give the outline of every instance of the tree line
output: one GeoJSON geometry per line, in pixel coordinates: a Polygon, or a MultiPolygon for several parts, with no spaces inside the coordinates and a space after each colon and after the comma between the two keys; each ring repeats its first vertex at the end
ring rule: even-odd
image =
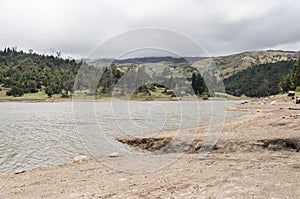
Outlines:
{"type": "Polygon", "coordinates": [[[22,51],[17,51],[16,48],[6,48],[2,51],[0,51],[0,84],[9,89],[6,94],[14,96],[21,96],[26,93],[35,93],[45,89],[46,94],[50,97],[55,94],[62,94],[62,96],[67,97],[72,93],[73,86],[76,74],[81,64],[72,59],[72,60],[60,58],[59,55],[55,56],[49,55],[40,55],[32,52],[26,53],[22,51]]]}
{"type": "Polygon", "coordinates": [[[150,76],[143,66],[135,64],[117,65],[113,63],[106,67],[101,69],[82,61],[78,62],[73,59],[64,59],[60,57],[61,53],[54,55],[41,55],[34,53],[31,49],[29,53],[19,51],[15,48],[6,48],[0,52],[0,84],[5,88],[9,89],[5,95],[17,97],[28,93],[34,93],[44,91],[50,97],[55,94],[59,94],[63,97],[68,97],[72,95],[74,91],[74,85],[76,80],[75,89],[82,90],[89,90],[86,94],[99,95],[111,95],[115,86],[123,75],[127,74],[129,81],[126,82],[126,86],[130,89],[134,88],[138,82],[141,86],[135,90],[135,94],[140,93],[146,95],[150,95],[150,91],[153,91],[158,88],[165,88],[166,94],[175,95],[170,91],[182,87],[186,81],[192,86],[195,94],[200,96],[208,92],[207,86],[200,74],[194,71],[191,78],[186,73],[187,78],[180,78],[169,75],[168,70],[164,71],[164,75],[160,77],[161,85],[154,82],[146,83],[150,76]],[[101,74],[101,78],[99,79],[99,74],[101,74]]]}

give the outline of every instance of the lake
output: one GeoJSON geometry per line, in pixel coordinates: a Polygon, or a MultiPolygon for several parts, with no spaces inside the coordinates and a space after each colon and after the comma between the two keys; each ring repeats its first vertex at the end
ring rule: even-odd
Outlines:
{"type": "Polygon", "coordinates": [[[116,137],[132,135],[133,136],[143,136],[159,132],[165,130],[172,130],[192,128],[214,124],[214,122],[219,122],[226,118],[236,117],[244,114],[240,112],[224,112],[225,104],[241,103],[239,101],[149,101],[145,102],[133,101],[128,102],[122,101],[109,101],[105,102],[56,102],[46,103],[8,102],[0,103],[0,138],[0,172],[6,172],[47,166],[66,162],[72,160],[73,157],[81,155],[89,155],[104,156],[112,152],[121,152],[129,148],[115,141],[116,137]]]}

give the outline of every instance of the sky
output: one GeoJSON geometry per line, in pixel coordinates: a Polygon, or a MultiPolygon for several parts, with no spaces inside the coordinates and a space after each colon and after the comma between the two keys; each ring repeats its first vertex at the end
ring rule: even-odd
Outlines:
{"type": "MultiPolygon", "coordinates": [[[[294,0],[175,0],[0,0],[0,49],[9,46],[15,46],[25,51],[32,49],[36,52],[48,54],[57,51],[61,51],[64,57],[70,56],[76,58],[88,57],[91,51],[101,44],[125,32],[148,27],[155,27],[174,31],[190,38],[203,47],[210,56],[224,55],[246,51],[272,49],[291,50],[300,51],[300,0],[294,0]]],[[[184,44],[181,51],[186,56],[198,56],[190,51],[184,44]]],[[[115,55],[107,53],[102,56],[108,57],[115,55]]],[[[151,41],[151,34],[144,36],[151,41]]],[[[118,49],[118,45],[109,50],[118,49]]],[[[179,46],[174,43],[174,48],[179,46]]]]}

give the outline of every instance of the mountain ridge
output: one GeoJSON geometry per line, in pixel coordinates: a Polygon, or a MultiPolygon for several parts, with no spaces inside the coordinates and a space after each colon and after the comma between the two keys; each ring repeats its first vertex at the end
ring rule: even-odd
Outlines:
{"type": "Polygon", "coordinates": [[[140,57],[124,59],[120,59],[102,58],[94,60],[82,59],[92,63],[99,62],[104,63],[127,64],[135,64],[158,63],[162,62],[181,63],[188,63],[195,66],[200,65],[208,65],[215,64],[220,72],[220,75],[225,79],[241,71],[253,66],[262,64],[273,63],[281,61],[296,60],[300,55],[300,51],[295,51],[273,50],[259,50],[255,51],[247,51],[239,53],[227,55],[220,56],[206,57],[180,57],[178,58],[169,56],[157,57],[140,57]]]}

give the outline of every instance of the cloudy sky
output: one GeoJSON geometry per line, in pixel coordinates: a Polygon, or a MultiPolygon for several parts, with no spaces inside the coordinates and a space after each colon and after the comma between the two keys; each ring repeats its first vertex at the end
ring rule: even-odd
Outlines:
{"type": "MultiPolygon", "coordinates": [[[[0,48],[7,46],[15,46],[26,51],[30,49],[40,53],[50,53],[52,49],[62,52],[63,56],[85,57],[98,45],[120,33],[143,27],[156,27],[170,29],[181,33],[193,39],[204,47],[209,55],[220,55],[260,49],[300,50],[300,0],[294,0],[176,0],[48,0],[0,0],[0,48]]],[[[186,53],[189,57],[194,55],[186,53]]]]}

